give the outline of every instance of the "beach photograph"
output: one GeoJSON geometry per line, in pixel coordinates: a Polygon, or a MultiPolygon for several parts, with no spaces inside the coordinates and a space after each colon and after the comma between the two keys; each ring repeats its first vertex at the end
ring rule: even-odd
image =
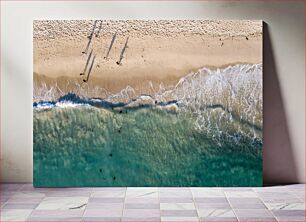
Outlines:
{"type": "Polygon", "coordinates": [[[33,181],[34,187],[92,187],[129,186],[136,187],[159,186],[163,187],[234,186],[246,187],[262,186],[263,108],[263,41],[262,20],[34,20],[33,25],[33,181]]]}

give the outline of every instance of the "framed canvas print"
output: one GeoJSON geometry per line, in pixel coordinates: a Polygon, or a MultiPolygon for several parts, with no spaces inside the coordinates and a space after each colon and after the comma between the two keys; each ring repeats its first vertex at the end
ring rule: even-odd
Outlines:
{"type": "Polygon", "coordinates": [[[36,20],[33,24],[33,46],[34,56],[33,79],[33,133],[34,187],[104,186],[262,186],[262,132],[263,128],[262,109],[263,66],[262,61],[262,21],[250,20],[223,21],[219,20],[36,20]]]}

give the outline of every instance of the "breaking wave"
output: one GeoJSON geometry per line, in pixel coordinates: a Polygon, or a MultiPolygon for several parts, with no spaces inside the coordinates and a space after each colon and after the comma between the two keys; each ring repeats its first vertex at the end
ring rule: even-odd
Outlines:
{"type": "MultiPolygon", "coordinates": [[[[229,140],[233,142],[239,143],[241,139],[247,138],[256,143],[262,143],[262,64],[238,64],[222,69],[213,69],[203,68],[180,79],[175,86],[169,87],[160,84],[159,88],[154,88],[150,82],[148,87],[152,89],[152,95],[141,95],[129,86],[117,93],[113,94],[102,88],[90,88],[79,85],[72,93],[65,94],[56,86],[49,88],[43,83],[34,87],[34,102],[33,106],[35,110],[48,109],[59,107],[91,106],[108,109],[157,108],[168,109],[192,115],[195,119],[195,129],[206,133],[216,140],[221,147],[222,141],[229,140]],[[92,95],[94,91],[95,98],[88,98],[87,95],[92,95]]],[[[80,84],[76,82],[71,84],[80,84]]]]}

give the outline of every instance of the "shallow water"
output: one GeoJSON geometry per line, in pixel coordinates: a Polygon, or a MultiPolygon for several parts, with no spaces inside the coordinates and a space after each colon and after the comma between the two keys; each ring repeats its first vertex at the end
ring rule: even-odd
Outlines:
{"type": "Polygon", "coordinates": [[[223,69],[213,69],[203,68],[180,79],[175,86],[166,86],[162,84],[158,88],[146,83],[140,92],[128,86],[116,93],[111,93],[102,88],[92,88],[88,85],[74,85],[76,90],[66,93],[64,88],[48,86],[43,83],[34,87],[34,186],[260,186],[262,182],[262,64],[237,64],[223,69]]]}
{"type": "MultiPolygon", "coordinates": [[[[91,106],[63,107],[55,107],[48,109],[34,110],[34,185],[38,187],[92,186],[262,186],[262,141],[254,140],[234,132],[229,140],[225,134],[222,144],[210,134],[196,128],[195,123],[198,117],[190,112],[180,112],[149,107],[145,108],[130,109],[126,108],[114,109],[99,108],[91,106]]],[[[244,125],[237,120],[235,124],[244,125]]],[[[244,127],[252,127],[248,125],[244,127]]]]}

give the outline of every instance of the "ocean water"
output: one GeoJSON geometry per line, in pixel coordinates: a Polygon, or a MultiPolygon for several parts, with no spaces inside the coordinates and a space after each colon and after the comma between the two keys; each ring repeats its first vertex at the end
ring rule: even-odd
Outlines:
{"type": "Polygon", "coordinates": [[[34,163],[34,187],[101,186],[262,186],[262,67],[260,63],[256,65],[241,65],[231,66],[221,70],[211,70],[204,68],[181,79],[174,87],[166,88],[162,85],[151,95],[137,95],[130,86],[115,94],[109,94],[105,97],[90,98],[85,92],[74,92],[58,96],[53,95],[49,98],[36,99],[33,105],[34,163]]]}

